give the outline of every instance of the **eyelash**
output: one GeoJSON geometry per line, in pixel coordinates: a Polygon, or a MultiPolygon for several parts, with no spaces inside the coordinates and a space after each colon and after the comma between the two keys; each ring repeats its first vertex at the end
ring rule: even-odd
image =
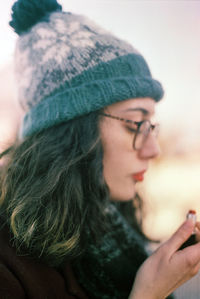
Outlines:
{"type": "Polygon", "coordinates": [[[132,133],[136,133],[137,129],[136,127],[135,129],[130,127],[126,127],[129,132],[132,133]]]}

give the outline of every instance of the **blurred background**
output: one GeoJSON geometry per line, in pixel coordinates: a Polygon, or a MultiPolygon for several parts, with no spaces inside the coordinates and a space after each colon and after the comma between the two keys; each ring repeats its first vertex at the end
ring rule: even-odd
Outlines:
{"type": "MultiPolygon", "coordinates": [[[[200,1],[162,0],[62,0],[58,2],[63,5],[64,10],[87,15],[92,19],[120,37],[128,41],[144,55],[151,69],[153,76],[163,83],[165,91],[165,97],[157,106],[157,119],[161,125],[160,142],[162,153],[158,159],[152,164],[144,182],[138,187],[145,201],[145,208],[144,229],[149,236],[164,241],[171,235],[185,218],[188,209],[195,209],[200,221],[200,41],[200,1]]],[[[12,5],[14,0],[1,1],[0,8],[0,126],[0,152],[12,143],[23,115],[16,101],[16,90],[13,71],[13,63],[14,49],[17,36],[8,25],[12,5]]],[[[197,281],[193,280],[177,291],[177,298],[200,298],[197,281]]]]}

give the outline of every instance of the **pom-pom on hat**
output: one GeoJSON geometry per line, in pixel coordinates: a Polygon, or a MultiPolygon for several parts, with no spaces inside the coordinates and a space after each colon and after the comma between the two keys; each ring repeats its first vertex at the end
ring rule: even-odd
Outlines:
{"type": "Polygon", "coordinates": [[[150,97],[157,101],[163,97],[163,90],[161,84],[152,78],[148,65],[141,54],[128,43],[119,39],[110,33],[98,26],[86,17],[62,11],[62,7],[54,0],[19,0],[12,6],[12,19],[10,24],[19,35],[15,53],[15,65],[18,87],[18,97],[21,105],[26,112],[21,130],[22,137],[28,136],[63,122],[99,109],[116,102],[138,97],[150,97]]]}

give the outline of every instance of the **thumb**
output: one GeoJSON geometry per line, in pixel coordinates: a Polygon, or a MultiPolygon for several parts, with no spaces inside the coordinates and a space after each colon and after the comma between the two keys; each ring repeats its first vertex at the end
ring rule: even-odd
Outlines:
{"type": "Polygon", "coordinates": [[[165,244],[168,248],[168,252],[170,256],[179,249],[184,242],[189,238],[192,233],[195,226],[194,222],[190,219],[189,219],[184,222],[172,236],[165,244]]]}

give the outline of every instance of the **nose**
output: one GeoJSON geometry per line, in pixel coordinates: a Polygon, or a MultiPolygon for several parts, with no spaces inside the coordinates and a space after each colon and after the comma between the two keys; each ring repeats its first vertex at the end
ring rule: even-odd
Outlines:
{"type": "Polygon", "coordinates": [[[153,134],[149,134],[149,135],[143,146],[138,152],[138,154],[141,159],[153,159],[160,155],[160,147],[157,138],[153,134]]]}

